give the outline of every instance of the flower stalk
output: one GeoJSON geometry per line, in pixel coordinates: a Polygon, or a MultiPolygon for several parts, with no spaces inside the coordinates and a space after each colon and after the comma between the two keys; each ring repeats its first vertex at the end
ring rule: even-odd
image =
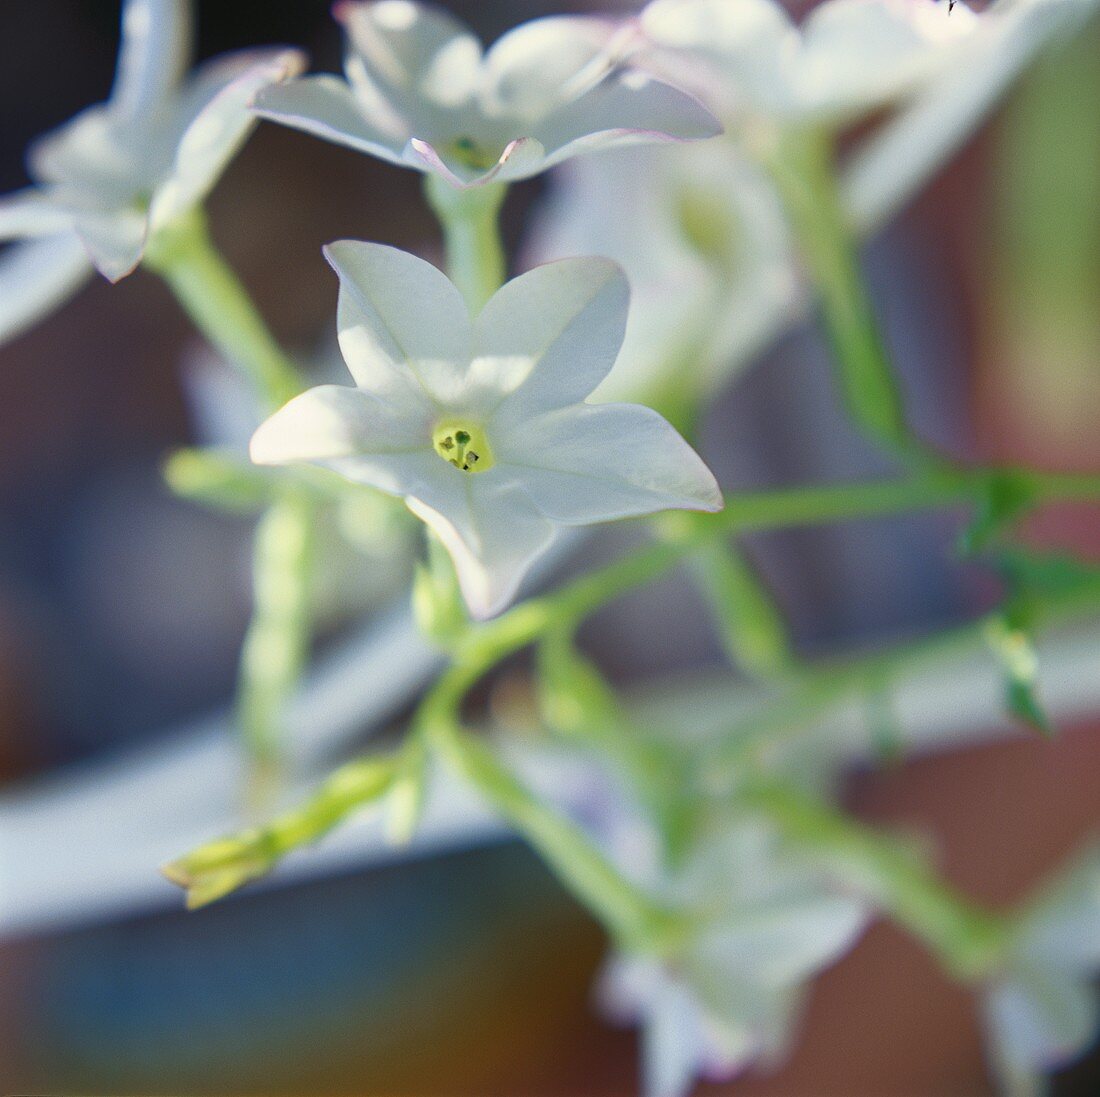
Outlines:
{"type": "Polygon", "coordinates": [[[425,177],[424,189],[426,197],[443,230],[448,275],[460,291],[472,314],[478,313],[505,280],[506,262],[499,229],[499,215],[507,190],[506,184],[488,184],[459,190],[440,175],[431,174],[425,177]]]}
{"type": "Polygon", "coordinates": [[[166,281],[196,326],[216,349],[246,377],[264,410],[275,410],[301,391],[306,386],[297,368],[278,346],[238,278],[225,262],[213,244],[203,214],[196,209],[182,216],[158,233],[150,243],[144,262],[166,281]]]}
{"type": "MultiPolygon", "coordinates": [[[[316,505],[300,487],[275,488],[275,500],[258,521],[253,544],[253,612],[241,650],[236,707],[240,729],[252,762],[247,800],[257,809],[266,804],[277,783],[280,768],[282,715],[307,662],[311,631],[310,603],[316,505]]],[[[152,240],[145,261],[164,278],[200,331],[249,382],[260,407],[269,411],[281,406],[305,388],[299,370],[281,350],[239,280],[214,247],[202,212],[196,209],[173,222],[152,240]]]]}
{"type": "Polygon", "coordinates": [[[689,559],[697,583],[707,599],[722,644],[731,663],[754,678],[768,679],[787,672],[791,667],[794,656],[786,623],[772,596],[742,551],[730,543],[711,541],[701,546],[689,559]]]}
{"type": "Polygon", "coordinates": [[[311,635],[311,579],[314,559],[316,506],[313,500],[296,487],[288,486],[261,518],[253,540],[253,611],[241,651],[236,705],[239,725],[254,765],[250,800],[259,807],[265,804],[277,782],[281,760],[283,714],[307,662],[311,635]]]}
{"type": "Polygon", "coordinates": [[[602,854],[578,825],[539,798],[502,763],[488,743],[461,730],[451,722],[436,724],[432,730],[432,745],[457,773],[474,785],[490,804],[526,838],[576,896],[601,919],[620,947],[660,954],[673,946],[686,930],[686,919],[650,899],[629,881],[602,854]]]}
{"type": "Polygon", "coordinates": [[[797,131],[776,139],[775,148],[764,158],[783,200],[801,247],[802,255],[819,296],[821,313],[837,366],[845,403],[854,422],[874,441],[910,460],[928,459],[908,427],[896,375],[882,340],[837,186],[831,137],[814,131],[797,131]]]}
{"type": "Polygon", "coordinates": [[[779,782],[749,779],[736,791],[736,803],[749,812],[760,815],[790,843],[833,871],[840,879],[864,892],[905,928],[928,944],[955,978],[968,982],[979,982],[996,970],[1008,941],[1008,922],[978,907],[945,883],[903,842],[880,833],[824,803],[779,782]]]}

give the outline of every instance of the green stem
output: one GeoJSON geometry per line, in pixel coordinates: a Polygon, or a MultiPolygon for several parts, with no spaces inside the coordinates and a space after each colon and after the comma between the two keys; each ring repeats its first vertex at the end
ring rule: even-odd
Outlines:
{"type": "MultiPolygon", "coordinates": [[[[603,603],[654,579],[702,544],[747,528],[777,527],[872,513],[881,514],[972,499],[983,488],[986,472],[931,470],[918,479],[887,484],[842,486],[799,490],[733,500],[727,510],[717,515],[678,516],[682,521],[669,523],[675,539],[655,542],[550,594],[521,604],[490,623],[472,627],[455,641],[453,662],[424,697],[415,717],[416,734],[426,736],[487,794],[594,908],[604,913],[617,932],[632,932],[641,923],[617,907],[620,898],[609,898],[598,881],[609,867],[584,869],[578,879],[569,859],[575,854],[587,863],[600,856],[590,849],[577,854],[576,845],[584,835],[563,822],[545,819],[546,808],[498,771],[491,757],[467,748],[468,739],[459,732],[460,711],[470,689],[501,660],[554,631],[569,631],[603,603]]],[[[871,669],[882,674],[882,659],[853,671],[850,677],[862,681],[871,669]]],[[[837,691],[841,685],[822,673],[817,680],[820,690],[837,691]]],[[[1058,480],[1052,487],[1077,493],[1079,483],[1058,480]]],[[[631,903],[644,902],[636,895],[631,903]]]]}
{"type": "MultiPolygon", "coordinates": [[[[720,744],[703,761],[708,788],[719,792],[735,784],[757,749],[801,731],[824,712],[852,698],[883,688],[883,684],[926,664],[945,661],[988,644],[990,627],[1001,623],[1000,615],[995,613],[921,640],[911,641],[895,649],[845,661],[834,661],[810,668],[799,674],[786,694],[765,703],[727,729],[720,744]]],[[[1049,594],[1035,608],[1037,624],[1053,624],[1100,608],[1100,580],[1093,580],[1059,595],[1049,594]]]]}
{"type": "MultiPolygon", "coordinates": [[[[309,601],[315,508],[301,490],[276,488],[276,499],[260,520],[254,539],[253,612],[241,652],[237,707],[243,737],[254,762],[252,797],[259,804],[265,803],[278,768],[283,710],[298,681],[307,659],[311,625],[309,601]]],[[[295,366],[279,347],[238,278],[214,247],[202,210],[195,209],[158,233],[147,252],[146,263],[165,279],[197,327],[226,360],[247,378],[262,408],[270,413],[302,391],[306,384],[295,366]]]]}
{"type": "Polygon", "coordinates": [[[916,476],[879,482],[828,485],[731,496],[722,512],[702,521],[735,532],[829,523],[844,520],[894,514],[973,501],[981,490],[980,481],[985,474],[980,470],[937,469],[925,471],[916,476]]]}
{"type": "Polygon", "coordinates": [[[724,541],[710,540],[689,557],[696,580],[710,605],[720,639],[731,663],[746,673],[759,678],[771,678],[789,669],[793,655],[786,623],[774,600],[750,562],[737,547],[724,541]]]}
{"type": "Polygon", "coordinates": [[[1006,941],[1007,929],[1005,921],[978,907],[941,880],[907,846],[849,817],[824,803],[777,782],[750,781],[738,790],[736,804],[764,818],[787,840],[870,897],[904,927],[927,943],[957,978],[974,982],[989,974],[998,964],[1006,941]]]}
{"type": "Polygon", "coordinates": [[[454,723],[446,722],[433,728],[432,743],[452,767],[469,782],[536,848],[558,875],[587,907],[597,914],[623,948],[659,952],[673,945],[683,929],[682,919],[653,901],[621,875],[593,845],[582,829],[536,796],[497,758],[491,747],[480,739],[460,731],[454,723]]]}
{"type": "Polygon", "coordinates": [[[427,200],[443,228],[448,276],[461,292],[472,314],[476,315],[505,280],[506,263],[499,231],[499,214],[507,189],[504,184],[488,184],[461,190],[452,186],[434,172],[425,177],[425,191],[427,200]]]}
{"type": "Polygon", "coordinates": [[[164,875],[187,891],[187,904],[190,910],[210,903],[269,872],[281,858],[304,845],[315,842],[365,805],[380,798],[391,787],[401,756],[361,758],[334,771],[317,792],[304,803],[278,816],[265,825],[208,843],[162,868],[164,875]]]}
{"type": "Polygon", "coordinates": [[[837,188],[831,139],[816,133],[796,132],[777,142],[778,148],[767,159],[801,245],[803,256],[819,295],[823,319],[836,360],[845,401],[853,420],[874,440],[905,457],[927,461],[931,455],[923,451],[908,428],[894,370],[882,342],[837,188]]]}
{"type": "MultiPolygon", "coordinates": [[[[933,470],[917,478],[874,484],[843,485],[797,489],[733,497],[720,514],[671,514],[665,524],[670,537],[651,543],[546,595],[528,600],[490,622],[471,627],[456,643],[454,663],[438,680],[423,702],[428,712],[437,705],[442,713],[456,712],[466,694],[491,667],[556,628],[571,628],[605,603],[660,576],[687,555],[714,539],[748,530],[773,529],[881,515],[972,501],[984,489],[986,470],[933,470]]],[[[1100,479],[1059,476],[1049,483],[1043,479],[1043,499],[1100,497],[1100,479]]]]}
{"type": "Polygon", "coordinates": [[[310,578],[314,548],[315,505],[302,491],[287,487],[260,520],[255,533],[253,559],[253,613],[241,651],[237,705],[238,717],[244,740],[255,763],[255,799],[262,804],[280,765],[283,713],[304,668],[308,655],[311,630],[310,578]]]}
{"type": "Polygon", "coordinates": [[[304,383],[297,369],[278,346],[239,280],[214,247],[201,211],[196,211],[177,220],[156,235],[146,254],[146,263],[165,279],[195,324],[215,348],[246,376],[266,410],[275,410],[303,390],[304,383]]]}

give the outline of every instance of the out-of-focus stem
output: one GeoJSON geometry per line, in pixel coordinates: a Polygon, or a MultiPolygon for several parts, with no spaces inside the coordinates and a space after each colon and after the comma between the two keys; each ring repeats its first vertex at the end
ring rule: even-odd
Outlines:
{"type": "Polygon", "coordinates": [[[252,798],[261,805],[279,769],[282,738],[282,715],[304,669],[308,655],[311,630],[311,576],[314,547],[315,504],[300,491],[288,488],[260,519],[255,535],[253,557],[253,613],[241,651],[237,703],[238,721],[254,764],[252,798]]]}
{"type": "Polygon", "coordinates": [[[905,845],[853,819],[830,806],[779,782],[750,779],[736,794],[737,805],[766,819],[784,838],[845,881],[867,895],[891,917],[929,945],[955,977],[972,982],[988,975],[1000,961],[1006,941],[1008,923],[971,903],[942,880],[905,845]]]}
{"type": "MultiPolygon", "coordinates": [[[[258,521],[253,548],[253,612],[241,652],[237,702],[239,724],[254,766],[250,778],[250,799],[259,806],[266,801],[277,774],[282,737],[280,731],[283,708],[296,687],[307,658],[310,638],[310,585],[316,505],[298,488],[286,487],[258,521]]],[[[248,379],[261,408],[271,412],[302,391],[306,384],[295,365],[281,350],[241,283],[213,245],[201,210],[196,209],[160,231],[151,242],[145,261],[164,278],[200,331],[221,354],[248,379]]]]}
{"type": "Polygon", "coordinates": [[[499,232],[499,214],[507,189],[505,184],[487,184],[463,190],[455,188],[434,173],[425,178],[425,192],[429,204],[439,220],[444,233],[447,273],[462,294],[471,312],[476,315],[503,282],[506,271],[506,262],[499,232]]]}
{"type": "Polygon", "coordinates": [[[831,139],[823,134],[799,132],[777,139],[775,151],[766,160],[782,196],[819,297],[822,316],[835,357],[841,387],[849,413],[860,428],[880,444],[909,459],[928,459],[908,429],[896,376],[882,341],[837,188],[831,139]]]}
{"type": "Polygon", "coordinates": [[[213,245],[202,212],[196,209],[159,232],[150,243],[145,262],[165,279],[197,327],[226,360],[246,376],[265,410],[274,410],[302,391],[304,382],[297,369],[277,344],[243,286],[213,245]]]}
{"type": "Polygon", "coordinates": [[[685,928],[682,918],[653,900],[627,880],[595,846],[579,826],[534,794],[498,759],[490,744],[459,730],[456,722],[445,721],[431,728],[431,743],[453,768],[478,789],[488,802],[543,856],[563,882],[595,913],[614,935],[620,947],[658,953],[674,945],[685,928]]]}
{"type": "Polygon", "coordinates": [[[794,658],[786,624],[771,595],[749,561],[737,547],[727,542],[711,540],[699,548],[690,558],[693,573],[710,606],[720,639],[732,664],[754,677],[769,678],[788,670],[794,658]]]}

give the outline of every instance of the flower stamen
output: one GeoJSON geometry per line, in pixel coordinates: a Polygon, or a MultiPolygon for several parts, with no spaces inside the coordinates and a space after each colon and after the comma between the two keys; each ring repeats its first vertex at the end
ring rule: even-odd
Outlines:
{"type": "Polygon", "coordinates": [[[451,465],[463,472],[484,472],[495,464],[484,430],[474,424],[450,421],[439,424],[433,432],[433,445],[437,453],[451,465]]]}

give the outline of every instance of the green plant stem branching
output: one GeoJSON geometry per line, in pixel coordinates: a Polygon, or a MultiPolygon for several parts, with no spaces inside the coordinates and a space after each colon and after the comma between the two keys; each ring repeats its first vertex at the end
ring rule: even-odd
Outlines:
{"type": "MultiPolygon", "coordinates": [[[[673,523],[672,539],[657,541],[546,596],[526,601],[490,623],[472,627],[455,642],[451,665],[422,700],[414,726],[524,834],[591,908],[602,913],[617,936],[636,941],[641,927],[669,927],[670,912],[657,910],[588,844],[583,832],[563,819],[551,824],[552,810],[534,800],[484,746],[461,730],[461,709],[468,692],[501,660],[554,631],[570,630],[602,604],[657,577],[704,543],[743,529],[793,525],[864,513],[886,513],[960,500],[967,484],[971,494],[984,488],[986,472],[952,474],[932,470],[923,480],[899,485],[860,485],[773,493],[757,500],[743,496],[718,516],[686,516],[686,523],[673,523]],[[477,759],[464,758],[477,745],[477,759]]],[[[1048,486],[1052,494],[1076,494],[1083,486],[1076,481],[1058,478],[1048,486]]],[[[900,664],[907,657],[899,652],[893,659],[900,664]]]]}
{"type": "MultiPolygon", "coordinates": [[[[702,769],[706,771],[708,789],[722,795],[735,783],[758,749],[780,737],[796,735],[827,712],[851,700],[864,697],[905,674],[911,674],[927,664],[933,664],[987,646],[991,629],[1002,620],[998,611],[952,629],[865,656],[808,666],[792,676],[779,696],[766,701],[727,729],[719,744],[701,760],[702,769]]],[[[1047,627],[1100,611],[1100,575],[1059,594],[1048,594],[1034,606],[1035,627],[1047,627]]]]}
{"type": "MultiPolygon", "coordinates": [[[[729,635],[730,646],[761,673],[781,675],[788,688],[715,749],[705,795],[734,797],[741,809],[760,815],[800,849],[810,851],[935,949],[950,969],[964,979],[979,979],[994,966],[1004,939],[1003,923],[952,891],[903,845],[774,780],[745,778],[745,763],[763,736],[798,727],[841,698],[879,685],[930,655],[981,641],[987,621],[847,665],[794,671],[781,619],[739,557],[722,554],[736,533],[888,515],[924,508],[966,506],[978,510],[1008,485],[1036,504],[1057,499],[1100,499],[1100,477],[951,467],[912,438],[835,191],[829,143],[804,136],[778,149],[772,163],[818,291],[848,410],[864,432],[904,460],[911,473],[895,481],[819,486],[735,496],[718,515],[676,514],[656,523],[660,538],[552,593],[523,602],[491,622],[476,624],[421,606],[421,616],[433,621],[452,661],[419,703],[407,742],[397,754],[358,761],[339,769],[313,799],[267,826],[205,846],[168,867],[168,876],[187,887],[192,903],[210,901],[268,870],[285,853],[324,834],[347,815],[395,790],[396,837],[403,840],[415,826],[429,754],[435,756],[476,787],[491,805],[535,847],[581,900],[599,915],[622,947],[669,953],[691,928],[690,915],[667,908],[626,878],[572,819],[525,786],[490,743],[464,730],[461,713],[469,692],[504,659],[539,641],[569,673],[584,674],[580,661],[570,670],[562,656],[579,624],[604,603],[657,578],[682,560],[702,561],[714,601],[727,609],[727,623],[745,609],[767,629],[754,636],[729,635]]],[[[270,730],[301,669],[307,632],[308,540],[291,535],[310,515],[299,496],[281,495],[261,525],[257,543],[257,612],[242,662],[242,719],[259,756],[271,753],[270,730]]],[[[276,407],[302,388],[300,378],[272,340],[236,280],[214,252],[198,217],[159,241],[150,259],[212,342],[250,377],[263,403],[276,407]]],[[[449,275],[475,314],[502,283],[505,268],[497,221],[506,188],[492,185],[460,192],[430,175],[426,194],[443,227],[449,275]]],[[[1100,603],[1100,591],[1089,588],[1066,597],[1050,610],[1071,611],[1100,603]]],[[[437,584],[421,583],[421,600],[435,599],[437,584]]],[[[616,749],[629,746],[615,727],[616,749]]]]}
{"type": "MultiPolygon", "coordinates": [[[[261,805],[277,771],[282,738],[281,715],[306,663],[311,630],[310,597],[316,500],[290,484],[275,490],[275,500],[258,522],[253,549],[253,612],[241,653],[237,706],[239,723],[253,763],[250,792],[261,805]]],[[[241,283],[214,246],[202,212],[197,210],[160,231],[151,243],[145,262],[165,280],[202,334],[249,383],[259,408],[271,412],[302,391],[306,383],[297,368],[280,348],[241,283]]]]}

